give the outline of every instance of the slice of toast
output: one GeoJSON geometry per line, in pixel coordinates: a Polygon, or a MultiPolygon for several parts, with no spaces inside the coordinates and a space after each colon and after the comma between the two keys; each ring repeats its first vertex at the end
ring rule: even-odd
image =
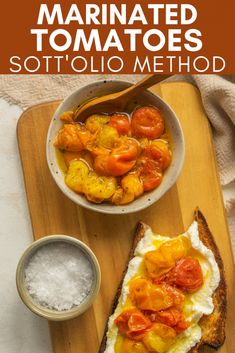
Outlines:
{"type": "MultiPolygon", "coordinates": [[[[198,222],[200,240],[213,252],[220,271],[220,283],[213,295],[214,310],[213,313],[207,316],[204,315],[199,322],[202,330],[202,339],[187,353],[199,353],[200,346],[207,345],[217,349],[224,343],[225,337],[225,326],[227,302],[225,276],[223,263],[218,248],[210,231],[204,216],[197,208],[194,215],[195,220],[198,222]]],[[[137,226],[132,248],[129,257],[129,262],[134,256],[135,249],[138,243],[144,235],[148,226],[142,222],[139,222],[137,226]]],[[[123,280],[119,286],[115,297],[113,303],[110,315],[113,314],[118,303],[118,300],[121,293],[123,280]]],[[[108,330],[108,319],[107,322],[104,335],[100,346],[99,353],[104,353],[106,346],[106,334],[108,330]]],[[[123,279],[127,270],[127,266],[123,274],[123,279]]]]}

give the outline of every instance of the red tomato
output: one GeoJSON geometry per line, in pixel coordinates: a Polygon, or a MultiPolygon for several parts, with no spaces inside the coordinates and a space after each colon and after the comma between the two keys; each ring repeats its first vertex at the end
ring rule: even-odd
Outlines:
{"type": "Polygon", "coordinates": [[[110,176],[120,176],[126,173],[132,169],[136,162],[139,150],[137,142],[135,140],[123,137],[118,140],[118,141],[116,146],[109,155],[101,155],[96,157],[94,163],[94,167],[96,172],[101,175],[110,176]]]}
{"type": "Polygon", "coordinates": [[[117,130],[120,135],[129,135],[130,129],[131,131],[131,126],[129,121],[128,116],[127,116],[123,114],[115,114],[111,116],[109,123],[109,125],[113,127],[117,130]]]}
{"type": "Polygon", "coordinates": [[[162,151],[156,146],[152,144],[149,145],[144,148],[144,155],[148,157],[149,158],[156,160],[159,160],[162,156],[162,151]]]}
{"type": "Polygon", "coordinates": [[[180,320],[174,328],[177,333],[179,333],[187,329],[190,325],[187,321],[182,319],[183,320],[180,320]]]}
{"type": "Polygon", "coordinates": [[[177,261],[175,267],[171,271],[153,281],[157,284],[162,283],[168,283],[175,286],[180,288],[188,292],[194,292],[198,289],[203,285],[203,276],[201,266],[198,260],[189,256],[181,259],[177,261]]]}
{"type": "Polygon", "coordinates": [[[199,262],[197,259],[190,257],[185,257],[176,262],[176,266],[172,269],[168,275],[168,281],[173,284],[174,284],[178,287],[182,288],[184,290],[189,292],[193,292],[199,289],[203,284],[203,276],[201,267],[199,262]]]}
{"type": "Polygon", "coordinates": [[[157,141],[156,143],[152,143],[145,147],[144,151],[144,155],[154,160],[157,160],[162,170],[165,170],[169,165],[171,161],[171,153],[168,148],[167,145],[168,144],[162,143],[157,141]]]}
{"type": "Polygon", "coordinates": [[[139,137],[146,137],[149,139],[154,139],[158,138],[163,134],[165,127],[164,120],[159,110],[153,107],[141,107],[134,111],[132,115],[131,124],[133,135],[139,137]]]}
{"type": "Polygon", "coordinates": [[[158,161],[153,161],[155,160],[145,157],[141,159],[140,176],[141,180],[142,178],[143,186],[144,190],[147,191],[153,190],[155,188],[161,183],[162,179],[162,173],[158,161]]]}
{"type": "Polygon", "coordinates": [[[175,329],[176,332],[180,332],[183,331],[189,327],[189,325],[186,321],[184,315],[182,311],[176,308],[171,308],[169,309],[160,311],[156,313],[156,321],[160,322],[175,329]]]}
{"type": "Polygon", "coordinates": [[[159,186],[162,180],[162,174],[160,173],[151,173],[153,174],[149,174],[143,178],[143,185],[144,191],[150,191],[159,186]]]}
{"type": "Polygon", "coordinates": [[[161,167],[159,163],[159,162],[147,157],[142,157],[140,161],[141,165],[141,174],[146,175],[151,173],[156,172],[160,173],[161,171],[161,167]]]}
{"type": "Polygon", "coordinates": [[[141,313],[138,309],[134,308],[123,311],[115,320],[115,323],[118,327],[119,331],[123,334],[125,334],[128,338],[136,340],[139,340],[143,338],[148,329],[152,324],[150,320],[141,313]]]}

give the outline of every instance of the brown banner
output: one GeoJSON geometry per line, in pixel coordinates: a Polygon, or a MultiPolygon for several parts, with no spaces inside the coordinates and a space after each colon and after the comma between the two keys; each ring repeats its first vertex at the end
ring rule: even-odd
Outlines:
{"type": "Polygon", "coordinates": [[[67,73],[71,74],[82,73],[139,73],[235,73],[235,60],[234,39],[235,31],[234,22],[235,4],[234,0],[226,0],[222,2],[213,0],[164,1],[158,0],[146,1],[142,0],[134,1],[100,1],[96,0],[83,2],[57,1],[22,0],[16,1],[1,2],[0,9],[1,52],[0,57],[0,73],[22,74],[31,73],[67,73]]]}

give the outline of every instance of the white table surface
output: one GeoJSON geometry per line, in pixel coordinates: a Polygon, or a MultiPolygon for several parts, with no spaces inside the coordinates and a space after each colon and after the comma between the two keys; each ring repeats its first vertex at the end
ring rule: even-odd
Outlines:
{"type": "MultiPolygon", "coordinates": [[[[1,163],[0,172],[0,284],[0,301],[1,305],[0,324],[0,353],[52,353],[47,321],[31,313],[24,305],[21,301],[16,290],[15,279],[15,272],[18,261],[22,253],[25,249],[32,241],[32,234],[26,198],[16,136],[16,127],[18,119],[23,111],[18,106],[11,106],[0,98],[0,159],[1,163]]],[[[235,193],[235,182],[225,190],[225,197],[235,193]]]]}
{"type": "Polygon", "coordinates": [[[27,204],[21,167],[18,150],[16,135],[16,127],[17,121],[22,112],[17,106],[10,106],[0,98],[0,159],[1,163],[0,170],[0,284],[0,301],[1,305],[0,324],[0,353],[52,353],[47,320],[38,317],[30,312],[21,301],[16,290],[15,279],[15,272],[18,261],[22,253],[25,249],[32,241],[32,233],[27,204]]]}

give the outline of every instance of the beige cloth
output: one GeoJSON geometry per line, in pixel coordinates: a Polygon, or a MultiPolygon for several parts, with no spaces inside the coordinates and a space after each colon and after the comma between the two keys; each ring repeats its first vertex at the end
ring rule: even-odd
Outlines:
{"type": "MultiPolygon", "coordinates": [[[[235,75],[224,76],[212,75],[197,75],[189,76],[175,75],[170,80],[179,81],[186,80],[196,85],[199,89],[201,93],[203,104],[209,119],[212,127],[221,179],[221,182],[224,187],[225,201],[229,219],[231,233],[233,234],[232,239],[235,248],[235,222],[234,218],[235,208],[235,112],[235,75]]],[[[80,86],[92,81],[100,79],[104,79],[104,75],[0,75],[0,96],[12,104],[16,104],[23,109],[42,102],[63,98],[75,90],[80,86]]],[[[109,75],[108,78],[116,78],[134,82],[142,78],[142,75],[109,75]]]]}
{"type": "MultiPolygon", "coordinates": [[[[51,101],[64,98],[81,86],[93,81],[100,80],[104,80],[104,75],[0,75],[0,96],[10,103],[12,104],[16,104],[22,108],[25,109],[33,105],[47,101],[51,101]]],[[[134,82],[142,78],[142,75],[109,75],[108,78],[112,78],[134,82]]]]}

